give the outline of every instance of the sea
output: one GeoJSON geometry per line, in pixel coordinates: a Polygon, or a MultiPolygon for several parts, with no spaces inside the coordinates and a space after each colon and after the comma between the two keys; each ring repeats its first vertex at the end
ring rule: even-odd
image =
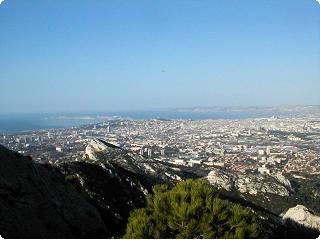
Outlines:
{"type": "Polygon", "coordinates": [[[4,114],[0,115],[0,133],[15,133],[29,131],[33,131],[45,129],[74,127],[89,124],[93,124],[115,119],[127,119],[140,120],[161,119],[174,120],[178,119],[193,120],[218,119],[235,119],[258,118],[277,116],[285,115],[284,113],[278,112],[267,112],[255,111],[251,112],[245,111],[244,112],[238,111],[235,112],[231,111],[206,112],[182,111],[138,111],[136,112],[110,112],[88,113],[55,113],[46,114],[42,113],[24,114],[4,114]]]}

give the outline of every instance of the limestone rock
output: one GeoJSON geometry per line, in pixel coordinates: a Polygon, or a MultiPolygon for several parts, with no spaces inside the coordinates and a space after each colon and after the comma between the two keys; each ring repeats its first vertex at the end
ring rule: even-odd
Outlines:
{"type": "Polygon", "coordinates": [[[292,190],[292,188],[289,180],[288,180],[282,176],[272,177],[268,175],[254,174],[248,174],[234,173],[227,170],[219,169],[214,169],[208,174],[207,179],[209,182],[211,184],[229,191],[233,190],[237,190],[241,193],[247,193],[251,195],[263,194],[265,193],[278,195],[283,197],[285,196],[289,196],[290,192],[289,190],[292,190]]]}
{"type": "Polygon", "coordinates": [[[229,172],[225,171],[221,169],[214,169],[209,173],[207,178],[210,184],[214,185],[221,188],[225,189],[229,191],[233,189],[234,187],[234,182],[235,176],[229,172]]]}
{"type": "Polygon", "coordinates": [[[85,153],[88,159],[90,160],[102,162],[110,167],[115,166],[120,167],[128,171],[132,172],[136,174],[145,175],[149,177],[158,179],[164,181],[173,181],[182,179],[180,175],[179,171],[175,171],[173,168],[169,167],[162,163],[158,161],[151,159],[147,159],[139,155],[121,148],[113,145],[100,139],[93,139],[86,148],[85,153]]]}
{"type": "Polygon", "coordinates": [[[284,214],[283,218],[284,220],[289,219],[290,219],[302,225],[320,230],[320,217],[313,214],[313,212],[309,210],[309,209],[302,205],[298,205],[295,207],[291,208],[284,214]]]}
{"type": "Polygon", "coordinates": [[[101,153],[102,152],[106,152],[110,150],[113,150],[120,149],[120,148],[116,146],[99,139],[92,139],[90,143],[87,146],[85,150],[85,154],[87,155],[89,159],[93,160],[97,160],[97,154],[101,153]]]}

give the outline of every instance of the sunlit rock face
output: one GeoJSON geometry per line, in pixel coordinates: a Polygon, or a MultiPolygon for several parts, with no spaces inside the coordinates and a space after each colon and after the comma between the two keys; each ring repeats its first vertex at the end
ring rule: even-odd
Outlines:
{"type": "Polygon", "coordinates": [[[290,219],[302,225],[320,230],[320,217],[313,214],[309,209],[302,205],[298,205],[295,207],[291,208],[283,215],[283,219],[286,220],[286,219],[290,219]]]}
{"type": "Polygon", "coordinates": [[[99,139],[92,139],[90,143],[87,146],[85,150],[85,153],[89,159],[93,160],[97,160],[97,155],[100,153],[106,153],[109,151],[119,151],[120,148],[116,146],[99,139]]]}
{"type": "Polygon", "coordinates": [[[87,160],[99,161],[105,163],[103,164],[121,167],[128,171],[138,174],[145,175],[149,177],[164,181],[171,181],[182,180],[182,178],[179,174],[179,172],[174,170],[173,168],[169,167],[158,161],[151,159],[147,159],[139,155],[121,148],[109,143],[99,139],[93,139],[87,146],[85,150],[85,155],[87,160]]]}
{"type": "Polygon", "coordinates": [[[207,178],[210,184],[217,186],[218,188],[222,188],[228,191],[236,190],[242,193],[246,193],[251,195],[264,194],[273,194],[281,196],[289,196],[292,189],[290,181],[281,175],[272,176],[268,175],[254,174],[238,174],[225,170],[216,168],[212,170],[208,175],[207,178]]]}

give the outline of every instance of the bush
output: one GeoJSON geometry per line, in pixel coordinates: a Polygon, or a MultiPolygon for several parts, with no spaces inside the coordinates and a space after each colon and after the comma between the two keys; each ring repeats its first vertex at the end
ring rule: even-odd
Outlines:
{"type": "Polygon", "coordinates": [[[179,183],[172,189],[165,185],[157,185],[153,187],[153,194],[148,196],[146,208],[141,209],[137,209],[131,212],[128,222],[124,238],[254,238],[258,237],[258,229],[256,220],[249,210],[237,204],[234,204],[216,197],[214,188],[202,181],[187,180],[179,183]]]}

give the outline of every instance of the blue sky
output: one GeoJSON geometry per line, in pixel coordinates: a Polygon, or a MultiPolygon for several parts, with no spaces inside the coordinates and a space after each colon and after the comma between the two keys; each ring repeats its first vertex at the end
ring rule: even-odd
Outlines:
{"type": "Polygon", "coordinates": [[[130,110],[141,110],[176,107],[211,106],[236,106],[304,104],[320,104],[320,5],[314,0],[152,0],[27,0],[5,0],[0,6],[0,113],[27,112],[64,112],[130,110]]]}

